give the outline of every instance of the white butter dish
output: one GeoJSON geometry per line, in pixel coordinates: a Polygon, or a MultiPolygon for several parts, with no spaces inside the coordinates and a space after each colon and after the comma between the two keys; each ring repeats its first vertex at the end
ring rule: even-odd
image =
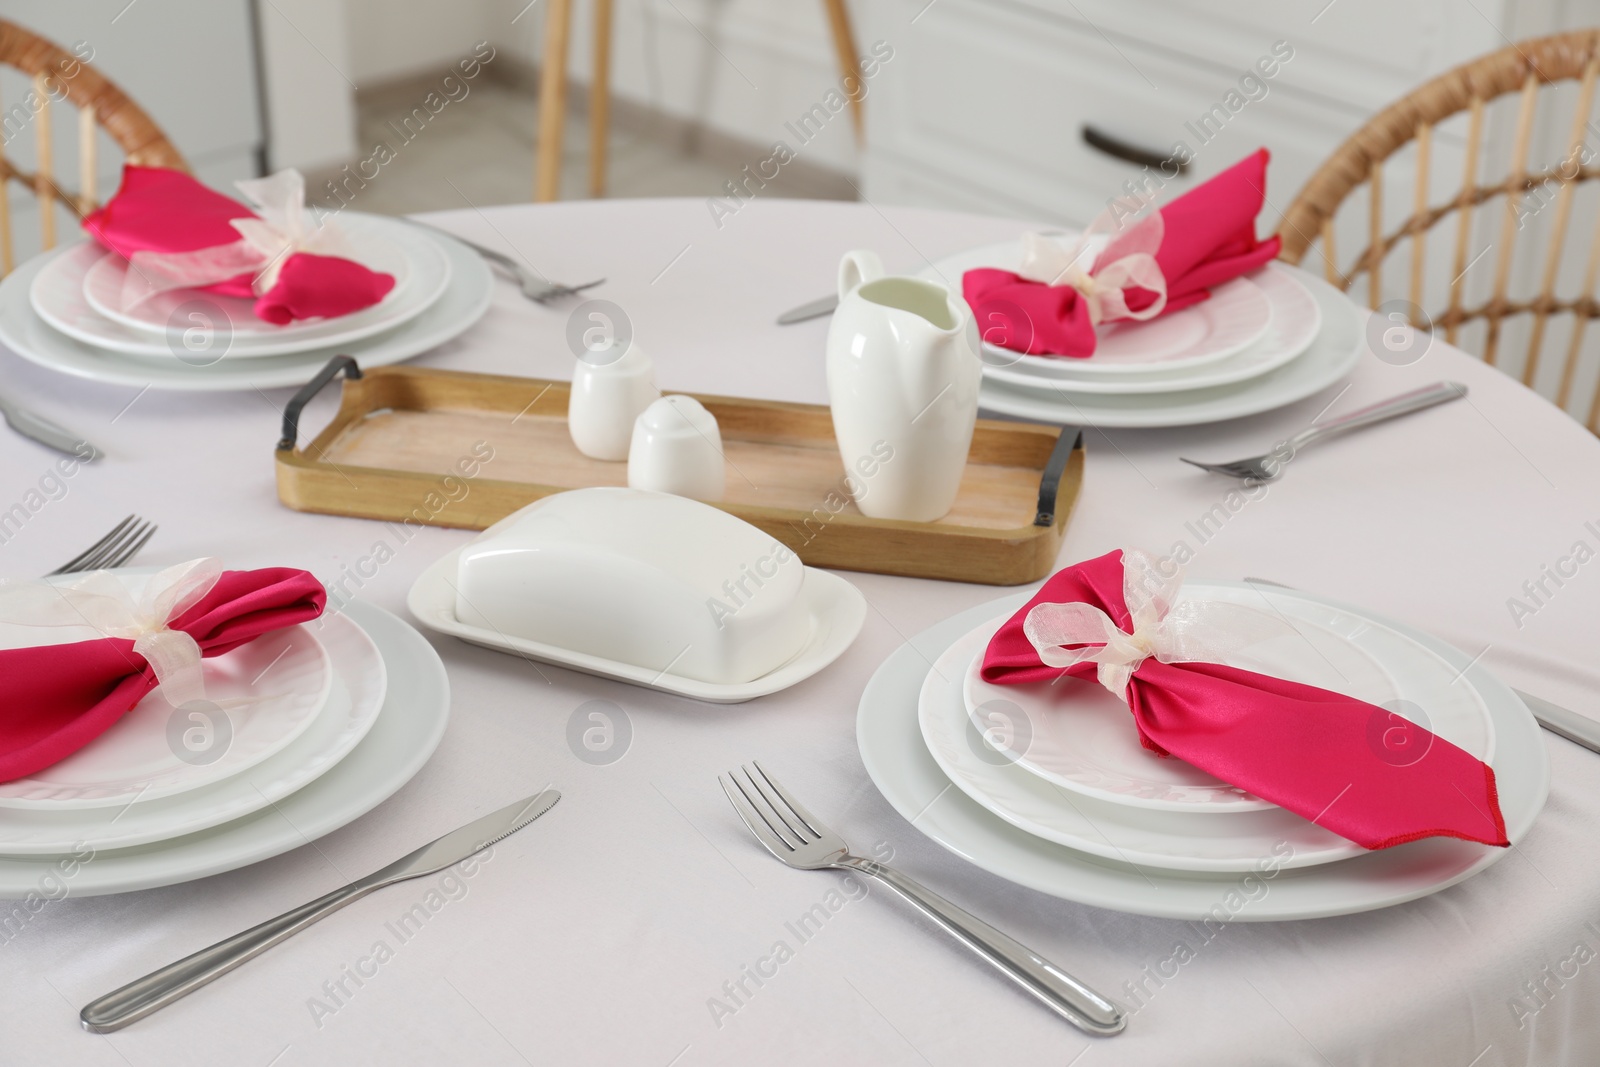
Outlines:
{"type": "Polygon", "coordinates": [[[411,590],[407,605],[423,625],[473,642],[645,686],[713,702],[736,702],[782,689],[816,672],[843,652],[858,633],[865,613],[865,601],[851,584],[826,572],[804,567],[792,552],[754,527],[709,505],[670,495],[618,488],[593,488],[554,494],[513,514],[428,568],[411,590]]]}

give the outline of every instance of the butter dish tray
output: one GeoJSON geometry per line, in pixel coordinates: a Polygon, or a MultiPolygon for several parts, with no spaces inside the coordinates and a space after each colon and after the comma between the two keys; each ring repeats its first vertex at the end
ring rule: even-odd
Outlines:
{"type": "Polygon", "coordinates": [[[809,567],[801,595],[810,624],[810,636],[794,656],[772,671],[745,683],[719,684],[579,652],[464,623],[457,618],[456,576],[461,555],[471,546],[463,546],[439,558],[420,575],[408,594],[407,607],[422,626],[481,646],[666,693],[717,704],[739,703],[784,690],[819,672],[840,656],[852,644],[864,621],[867,605],[860,591],[843,578],[809,567]]]}

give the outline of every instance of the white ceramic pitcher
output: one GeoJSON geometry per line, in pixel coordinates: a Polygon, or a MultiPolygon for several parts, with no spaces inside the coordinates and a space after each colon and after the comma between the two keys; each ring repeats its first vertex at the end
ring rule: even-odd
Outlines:
{"type": "Polygon", "coordinates": [[[828,338],[827,377],[834,429],[847,474],[846,484],[862,513],[873,518],[931,521],[944,517],[955,501],[974,429],[981,375],[980,339],[975,320],[961,295],[936,282],[912,277],[886,277],[877,254],[859,249],[845,254],[839,268],[839,305],[833,316],[828,338]]]}

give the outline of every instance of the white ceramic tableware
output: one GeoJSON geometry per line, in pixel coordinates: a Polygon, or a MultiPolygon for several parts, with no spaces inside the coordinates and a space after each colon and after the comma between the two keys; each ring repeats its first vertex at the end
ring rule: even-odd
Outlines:
{"type": "Polygon", "coordinates": [[[855,641],[865,617],[866,603],[860,592],[850,582],[826,571],[808,568],[800,592],[800,607],[808,626],[808,638],[791,658],[773,670],[750,681],[739,683],[708,682],[683,675],[673,663],[665,671],[572,650],[564,642],[548,643],[516,637],[492,628],[468,624],[457,618],[457,576],[462,549],[455,550],[429,566],[413,585],[406,600],[409,610],[426,627],[478,645],[669,694],[713,704],[739,703],[780,691],[805,680],[835,661],[855,641]]]}
{"type": "Polygon", "coordinates": [[[881,262],[873,252],[849,252],[841,263],[838,283],[840,303],[831,320],[827,345],[827,381],[834,428],[846,472],[853,474],[862,463],[875,467],[870,483],[851,476],[846,482],[863,514],[875,518],[933,522],[947,513],[955,501],[974,429],[982,371],[977,325],[960,293],[927,278],[884,277],[881,262]]]}
{"type": "Polygon", "coordinates": [[[627,461],[636,421],[661,394],[655,385],[653,361],[637,342],[630,342],[624,351],[613,357],[609,351],[587,353],[577,359],[572,378],[567,417],[569,433],[579,451],[592,458],[611,461],[627,461]]]}
{"type": "MultiPolygon", "coordinates": [[[[1355,913],[1398,904],[1434,893],[1484,870],[1513,851],[1450,839],[1430,839],[1333,863],[1293,870],[1276,870],[1277,856],[1265,855],[1255,869],[1244,874],[1183,873],[1127,864],[1090,855],[1037,837],[993,815],[953,785],[923,744],[918,723],[918,699],[930,665],[955,641],[989,619],[1015,612],[1030,596],[1022,592],[952,616],[911,639],[885,661],[865,688],[858,708],[857,741],[868,775],[890,804],[924,834],[980,868],[1043,893],[1109,909],[1168,918],[1201,920],[1217,910],[1229,921],[1279,921],[1355,913]]],[[[1514,844],[1524,840],[1546,799],[1549,777],[1545,738],[1526,706],[1475,659],[1426,634],[1387,619],[1378,619],[1452,664],[1488,706],[1496,738],[1493,764],[1509,838],[1514,844]]],[[[1296,593],[1354,614],[1368,614],[1351,606],[1296,593]]]]}
{"type": "Polygon", "coordinates": [[[704,501],[718,501],[723,497],[726,486],[725,463],[719,426],[714,416],[692,397],[680,395],[662,396],[640,414],[634,424],[628,457],[628,484],[630,488],[677,495],[704,501]]]}
{"type": "Polygon", "coordinates": [[[289,745],[249,769],[197,789],[153,800],[127,803],[119,807],[75,808],[64,811],[0,809],[0,856],[64,854],[83,846],[97,850],[123,848],[163,841],[217,825],[273,805],[315,781],[357,745],[378,719],[388,686],[385,661],[362,627],[344,613],[330,613],[307,625],[327,651],[334,675],[328,698],[307,729],[289,745]]]}
{"type": "MultiPolygon", "coordinates": [[[[1216,287],[1207,300],[1146,322],[1127,321],[1107,324],[1097,332],[1095,355],[1084,358],[1030,356],[987,343],[982,346],[985,365],[1004,367],[1020,364],[1070,363],[1079,375],[1127,376],[1148,373],[1162,373],[1181,368],[1190,369],[1225,359],[1257,341],[1268,328],[1272,311],[1266,295],[1248,278],[1237,278],[1216,287]]],[[[1023,258],[1023,243],[1020,239],[971,249],[933,262],[918,274],[959,289],[966,270],[983,267],[1016,270],[1023,258]]],[[[989,324],[980,322],[980,332],[989,324]]]]}
{"type": "MultiPolygon", "coordinates": [[[[1061,679],[1057,684],[993,685],[979,676],[980,658],[963,665],[961,686],[972,725],[987,737],[997,722],[1013,736],[1018,766],[1062,788],[1124,806],[1170,811],[1228,813],[1269,808],[1273,806],[1180,760],[1158,757],[1140,744],[1125,704],[1093,680],[1061,679]]],[[[1260,611],[1293,630],[1229,653],[1223,661],[1230,665],[1347,694],[1411,719],[1487,763],[1493,758],[1494,736],[1487,709],[1475,691],[1456,684],[1457,670],[1404,635],[1367,617],[1299,599],[1276,597],[1270,589],[1190,580],[1183,585],[1179,602],[1226,603],[1260,611]]],[[[976,635],[982,645],[1004,619],[995,619],[976,635]]]]}
{"type": "Polygon", "coordinates": [[[35,312],[58,331],[94,347],[164,362],[182,358],[198,361],[215,354],[229,360],[275,356],[348,345],[402,325],[422,314],[443,295],[452,277],[451,262],[435,235],[404,221],[349,212],[349,229],[374,251],[367,259],[398,278],[395,286],[378,304],[337,318],[304,320],[279,326],[257,319],[250,299],[222,296],[191,289],[172,290],[124,312],[120,307],[122,281],[129,269],[127,262],[90,239],[75,244],[45,265],[29,286],[29,301],[35,312]]]}
{"type": "MultiPolygon", "coordinates": [[[[194,790],[249,769],[288,747],[307,730],[326,704],[334,675],[326,649],[306,625],[271,632],[235,650],[201,661],[207,700],[215,709],[182,711],[171,706],[159,689],[149,694],[95,740],[62,760],[25,777],[0,783],[0,809],[66,810],[76,808],[117,808],[194,790]]],[[[94,632],[76,633],[0,624],[0,647],[61,643],[90,638],[94,632]]]]}
{"type": "Polygon", "coordinates": [[[981,654],[993,628],[985,624],[953,643],[929,670],[919,695],[920,732],[930,754],[958,788],[995,815],[1034,835],[1094,855],[1130,864],[1182,871],[1249,872],[1267,855],[1285,869],[1326,863],[1363,854],[1362,847],[1295,814],[1273,806],[1219,816],[1190,812],[1162,811],[1126,806],[1062,788],[1021,768],[986,745],[969,718],[960,678],[981,654]]]}
{"type": "Polygon", "coordinates": [[[385,611],[354,601],[340,612],[367,634],[379,651],[389,682],[381,711],[360,743],[313,781],[252,813],[212,828],[136,848],[99,850],[86,858],[82,849],[71,864],[58,857],[0,857],[0,899],[16,899],[63,882],[70,896],[84,897],[170,885],[234,869],[304,846],[368,813],[413,777],[437,747],[449,717],[449,688],[443,665],[429,643],[412,628],[385,611]]]}
{"type": "Polygon", "coordinates": [[[1069,382],[1047,381],[1028,389],[992,380],[984,382],[979,403],[984,410],[1025,419],[1079,426],[1114,427],[1172,427],[1218,422],[1276,409],[1303,400],[1343,380],[1353,371],[1365,349],[1361,326],[1367,313],[1338,290],[1302,270],[1295,277],[1314,294],[1322,314],[1322,330],[1304,353],[1272,371],[1237,383],[1207,388],[1146,394],[1098,395],[1071,391],[1069,382]]]}
{"type": "Polygon", "coordinates": [[[1170,393],[1236,383],[1268,373],[1304,353],[1320,331],[1322,318],[1320,306],[1308,288],[1299,281],[1295,269],[1273,262],[1250,276],[1250,280],[1267,298],[1273,310],[1268,328],[1254,343],[1225,359],[1161,371],[1113,374],[1098,370],[1089,374],[1077,366],[1079,360],[1024,357],[1004,366],[985,360],[985,379],[1048,396],[1061,392],[1111,394],[1170,393]]]}
{"type": "Polygon", "coordinates": [[[493,292],[493,278],[481,256],[445,235],[429,234],[449,259],[451,280],[442,296],[417,317],[383,333],[346,345],[320,348],[299,353],[247,359],[220,359],[213,363],[187,362],[171,358],[155,359],[117,353],[69,338],[42,320],[29,304],[29,287],[37,272],[65,250],[56,250],[31,259],[0,280],[0,344],[30,362],[74,377],[132,387],[194,392],[251,390],[303,385],[336,354],[353,355],[364,369],[396,363],[446,343],[474,325],[488,308],[493,292]]]}
{"type": "Polygon", "coordinates": [[[767,674],[795,656],[807,642],[810,626],[801,591],[811,573],[791,550],[757,528],[708,504],[668,494],[604,487],[568,491],[543,498],[495,524],[462,550],[457,567],[455,617],[467,625],[648,669],[719,684],[745,683],[767,674]]]}

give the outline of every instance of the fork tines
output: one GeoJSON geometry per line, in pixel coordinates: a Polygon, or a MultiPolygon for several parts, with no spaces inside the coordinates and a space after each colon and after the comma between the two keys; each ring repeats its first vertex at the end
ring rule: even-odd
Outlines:
{"type": "Polygon", "coordinates": [[[735,810],[754,835],[779,859],[787,859],[787,855],[826,836],[818,821],[757,762],[753,763],[718,779],[735,810]]]}
{"type": "Polygon", "coordinates": [[[130,514],[104,536],[79,555],[50,573],[54,575],[67,574],[118,567],[132,559],[156,533],[157,525],[130,514]]]}

